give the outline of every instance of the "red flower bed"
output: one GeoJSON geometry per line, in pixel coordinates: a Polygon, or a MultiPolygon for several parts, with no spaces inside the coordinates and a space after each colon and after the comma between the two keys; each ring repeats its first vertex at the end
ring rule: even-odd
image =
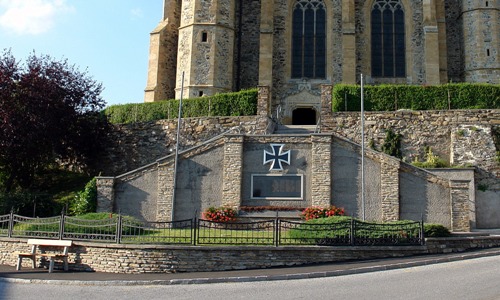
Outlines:
{"type": "Polygon", "coordinates": [[[202,214],[202,218],[206,220],[217,222],[228,222],[235,221],[236,219],[237,211],[232,208],[228,207],[209,207],[209,208],[205,210],[202,214]]]}
{"type": "Polygon", "coordinates": [[[325,218],[333,216],[341,216],[345,215],[345,212],[343,208],[338,208],[334,206],[324,208],[322,207],[310,207],[303,210],[301,214],[301,218],[307,220],[315,219],[320,218],[325,218]]]}

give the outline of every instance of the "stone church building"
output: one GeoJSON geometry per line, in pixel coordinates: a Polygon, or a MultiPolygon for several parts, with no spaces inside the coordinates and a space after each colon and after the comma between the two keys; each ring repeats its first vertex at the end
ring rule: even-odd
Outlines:
{"type": "Polygon", "coordinates": [[[160,222],[198,217],[209,206],[302,208],[334,205],[344,208],[349,216],[386,221],[409,219],[442,224],[455,231],[468,231],[478,228],[500,228],[500,165],[494,158],[499,150],[495,132],[500,132],[499,110],[455,111],[408,111],[368,113],[365,141],[382,140],[387,130],[392,128],[403,136],[402,145],[406,160],[401,160],[372,149],[363,148],[359,131],[361,120],[359,112],[331,113],[332,86],[338,83],[359,83],[362,74],[367,84],[438,84],[450,82],[500,83],[500,0],[240,0],[164,0],[164,19],[151,34],[148,79],[145,96],[147,102],[183,97],[188,98],[258,87],[257,114],[253,116],[192,118],[182,120],[180,141],[190,147],[180,147],[178,157],[168,150],[174,147],[173,120],[163,120],[121,128],[119,137],[121,153],[109,152],[114,163],[123,163],[128,169],[106,172],[111,176],[98,178],[98,211],[120,211],[146,221],[160,222]],[[423,170],[408,163],[426,145],[453,165],[471,165],[475,168],[437,170],[423,170]]]}
{"type": "Polygon", "coordinates": [[[177,98],[190,98],[262,86],[271,87],[271,113],[279,112],[280,122],[284,124],[315,123],[320,107],[320,85],[341,83],[358,84],[362,73],[367,84],[380,84],[385,83],[431,85],[452,82],[469,82],[500,83],[500,0],[278,0],[270,1],[248,0],[164,0],[163,19],[151,34],[148,78],[145,93],[145,102],[177,98]]]}

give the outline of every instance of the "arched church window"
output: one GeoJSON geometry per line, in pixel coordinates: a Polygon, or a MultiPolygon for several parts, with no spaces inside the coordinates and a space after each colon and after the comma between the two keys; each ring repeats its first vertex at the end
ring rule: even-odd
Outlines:
{"type": "Polygon", "coordinates": [[[325,78],[326,62],[326,12],[323,0],[297,0],[293,8],[292,25],[292,78],[325,78]]]}
{"type": "Polygon", "coordinates": [[[376,0],[371,11],[371,35],[372,77],[405,77],[406,72],[405,45],[405,34],[404,9],[400,0],[376,0]]]}

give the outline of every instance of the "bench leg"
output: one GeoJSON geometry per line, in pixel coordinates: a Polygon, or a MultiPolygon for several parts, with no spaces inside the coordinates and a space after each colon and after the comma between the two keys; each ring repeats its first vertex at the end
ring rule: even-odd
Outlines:
{"type": "Polygon", "coordinates": [[[53,258],[50,258],[49,267],[49,273],[52,273],[53,272],[54,264],[55,262],[53,258]]]}
{"type": "Polygon", "coordinates": [[[22,258],[24,257],[20,256],[19,255],[16,267],[16,270],[20,270],[21,268],[22,262],[22,258]]]}
{"type": "Polygon", "coordinates": [[[63,258],[64,267],[64,271],[68,271],[69,269],[68,262],[68,258],[66,257],[63,258]]]}
{"type": "Polygon", "coordinates": [[[36,266],[36,257],[34,256],[24,256],[20,255],[19,257],[18,255],[18,262],[17,260],[16,270],[20,270],[22,266],[22,260],[23,258],[27,258],[32,260],[32,266],[35,270],[36,266]]]}

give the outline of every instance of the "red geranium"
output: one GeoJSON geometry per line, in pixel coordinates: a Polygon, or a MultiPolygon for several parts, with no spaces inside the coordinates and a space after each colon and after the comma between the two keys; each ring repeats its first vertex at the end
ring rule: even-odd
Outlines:
{"type": "Polygon", "coordinates": [[[203,212],[202,214],[202,218],[203,218],[210,221],[219,222],[228,222],[235,221],[236,219],[237,211],[231,207],[227,207],[223,206],[225,207],[210,207],[203,212]]]}
{"type": "Polygon", "coordinates": [[[338,208],[332,205],[332,206],[324,208],[325,207],[310,207],[303,210],[301,214],[301,218],[307,220],[315,219],[320,218],[325,218],[333,216],[342,216],[346,213],[345,212],[343,208],[338,208]]]}

